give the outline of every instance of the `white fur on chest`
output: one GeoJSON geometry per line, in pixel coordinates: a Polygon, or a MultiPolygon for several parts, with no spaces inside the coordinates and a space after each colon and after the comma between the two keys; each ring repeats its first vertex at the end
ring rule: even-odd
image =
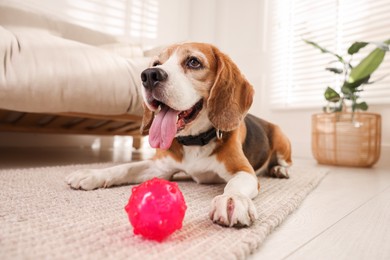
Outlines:
{"type": "Polygon", "coordinates": [[[207,145],[203,146],[183,146],[184,154],[183,159],[180,165],[181,170],[194,179],[198,183],[225,183],[232,177],[227,172],[225,165],[217,160],[215,155],[211,155],[215,147],[215,143],[213,141],[207,145]]]}

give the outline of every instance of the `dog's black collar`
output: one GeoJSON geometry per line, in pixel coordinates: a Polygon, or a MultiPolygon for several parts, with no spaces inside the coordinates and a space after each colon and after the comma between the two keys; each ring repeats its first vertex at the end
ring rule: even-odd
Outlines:
{"type": "MultiPolygon", "coordinates": [[[[211,128],[211,129],[207,131],[196,136],[188,135],[190,136],[182,136],[176,137],[177,141],[181,144],[187,146],[203,146],[207,144],[213,139],[216,137],[217,137],[217,131],[215,128],[211,128]]],[[[218,138],[220,138],[222,136],[219,134],[218,138]]]]}

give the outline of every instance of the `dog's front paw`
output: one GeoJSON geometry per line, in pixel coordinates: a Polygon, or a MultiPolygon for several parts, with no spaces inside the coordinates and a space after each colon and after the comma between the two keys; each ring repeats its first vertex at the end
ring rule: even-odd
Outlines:
{"type": "Polygon", "coordinates": [[[216,196],[213,200],[211,205],[210,218],[213,222],[218,223],[219,225],[231,227],[236,226],[234,227],[250,226],[257,217],[257,212],[255,207],[251,199],[246,196],[241,195],[237,194],[224,194],[222,195],[216,196]]]}
{"type": "Polygon", "coordinates": [[[284,178],[288,179],[289,177],[289,173],[288,168],[283,166],[278,165],[271,168],[269,174],[273,177],[280,178],[284,178]]]}
{"type": "Polygon", "coordinates": [[[91,169],[81,169],[83,170],[78,170],[68,175],[65,180],[70,187],[76,189],[91,190],[103,187],[106,187],[107,185],[105,178],[101,175],[101,170],[91,169]]]}

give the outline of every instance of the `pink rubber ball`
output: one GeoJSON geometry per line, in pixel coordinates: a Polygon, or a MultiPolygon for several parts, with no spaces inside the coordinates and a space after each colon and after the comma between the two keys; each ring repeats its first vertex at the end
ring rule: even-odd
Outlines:
{"type": "Polygon", "coordinates": [[[155,240],[160,242],[177,230],[181,228],[187,207],[182,193],[176,183],[157,178],[154,178],[132,188],[132,193],[129,199],[128,203],[125,207],[130,222],[134,230],[134,234],[138,235],[139,234],[148,239],[155,240]]]}

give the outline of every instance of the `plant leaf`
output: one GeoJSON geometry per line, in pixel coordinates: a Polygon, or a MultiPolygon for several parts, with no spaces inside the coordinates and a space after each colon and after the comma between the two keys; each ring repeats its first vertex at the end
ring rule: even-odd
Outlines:
{"type": "Polygon", "coordinates": [[[380,42],[356,42],[351,45],[348,50],[348,54],[352,55],[356,53],[362,48],[368,45],[368,44],[372,44],[377,46],[377,48],[379,48],[385,51],[389,51],[390,49],[388,45],[390,44],[390,40],[386,40],[388,41],[380,42]]]}
{"type": "Polygon", "coordinates": [[[343,85],[341,89],[341,91],[345,96],[345,98],[349,99],[349,95],[353,94],[354,91],[352,87],[351,89],[351,87],[347,85],[343,85]]]}
{"type": "Polygon", "coordinates": [[[352,55],[356,53],[362,48],[363,48],[370,43],[367,42],[356,42],[354,43],[350,46],[348,50],[348,54],[352,55]]]}
{"type": "Polygon", "coordinates": [[[343,86],[341,87],[345,87],[353,91],[353,92],[356,91],[357,88],[363,84],[367,84],[369,80],[371,75],[368,75],[368,76],[364,78],[357,81],[351,83],[347,82],[344,82],[343,86]]]}
{"type": "Polygon", "coordinates": [[[366,102],[360,102],[362,103],[357,103],[353,104],[353,109],[354,111],[358,109],[363,111],[367,111],[368,110],[368,106],[366,102]]]}
{"type": "Polygon", "coordinates": [[[315,42],[304,39],[303,40],[304,42],[318,49],[323,53],[328,53],[333,55],[337,57],[339,61],[344,63],[344,59],[339,55],[320,46],[316,43],[315,42]]]}
{"type": "Polygon", "coordinates": [[[325,91],[324,96],[327,101],[336,103],[337,102],[340,100],[340,95],[332,88],[331,87],[327,87],[327,89],[325,91]]]}
{"type": "Polygon", "coordinates": [[[342,74],[343,73],[343,69],[338,68],[328,67],[329,68],[324,68],[327,70],[333,72],[337,74],[342,74]]]}
{"type": "Polygon", "coordinates": [[[350,83],[352,83],[362,79],[368,76],[374,72],[379,66],[382,62],[384,58],[386,52],[380,48],[376,48],[355,67],[351,69],[351,72],[348,81],[350,83]]]}

